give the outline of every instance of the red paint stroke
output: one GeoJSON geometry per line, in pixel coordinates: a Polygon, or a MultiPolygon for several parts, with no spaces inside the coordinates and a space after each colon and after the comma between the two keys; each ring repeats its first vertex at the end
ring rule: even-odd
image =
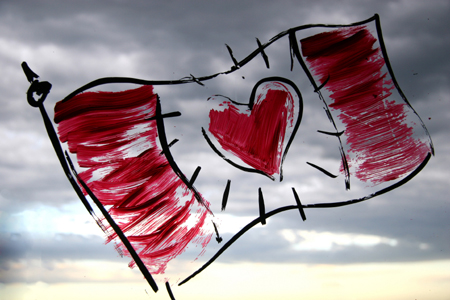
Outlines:
{"type": "Polygon", "coordinates": [[[258,95],[251,110],[248,105],[242,105],[238,107],[230,101],[224,101],[221,105],[221,110],[216,110],[212,109],[209,114],[210,119],[209,130],[214,136],[220,144],[224,150],[233,154],[250,166],[267,174],[271,175],[280,173],[286,129],[293,126],[295,116],[294,113],[294,98],[286,86],[279,82],[269,82],[263,85],[262,90],[258,95]]]}
{"type": "MultiPolygon", "coordinates": [[[[76,153],[79,166],[87,169],[79,175],[104,206],[108,207],[109,213],[121,229],[151,273],[157,274],[164,273],[167,263],[185,250],[190,242],[201,245],[204,250],[212,235],[209,222],[206,230],[207,208],[198,202],[193,193],[174,172],[168,161],[156,143],[157,135],[156,120],[147,120],[155,115],[157,99],[152,86],[144,86],[137,89],[120,92],[88,92],[80,94],[65,102],[58,102],[55,107],[55,122],[59,124],[58,130],[61,143],[67,142],[71,153],[76,153]]],[[[116,233],[107,225],[107,242],[115,240],[123,254],[130,255],[119,240],[116,233]]],[[[136,264],[132,260],[130,268],[136,264]]]]}
{"type": "Polygon", "coordinates": [[[382,69],[386,64],[379,47],[374,44],[378,41],[364,25],[350,28],[343,28],[318,34],[301,40],[302,53],[311,69],[316,81],[323,83],[330,78],[324,87],[329,91],[332,102],[329,107],[339,111],[339,119],[346,125],[345,133],[349,147],[349,152],[355,153],[356,177],[363,181],[370,181],[375,184],[396,179],[412,171],[423,161],[430,150],[427,144],[413,137],[414,129],[406,124],[409,110],[407,103],[400,99],[393,99],[392,92],[395,87],[387,72],[383,73],[382,69]]]}

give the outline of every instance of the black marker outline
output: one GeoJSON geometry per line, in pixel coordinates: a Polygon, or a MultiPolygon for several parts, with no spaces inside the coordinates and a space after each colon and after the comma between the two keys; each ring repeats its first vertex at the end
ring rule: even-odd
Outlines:
{"type": "Polygon", "coordinates": [[[129,241],[121,229],[110,215],[103,205],[100,201],[90,189],[86,183],[82,180],[73,166],[72,162],[66,150],[65,153],[66,157],[72,169],[72,172],[80,184],[100,210],[107,221],[127,250],[143,275],[147,280],[154,291],[156,292],[158,289],[157,285],[149,271],[134,248],[129,241]]]}
{"type": "Polygon", "coordinates": [[[239,68],[239,64],[237,60],[235,58],[233,54],[233,52],[230,46],[226,44],[225,45],[226,47],[232,60],[234,64],[234,66],[237,70],[239,68]]]}
{"type": "Polygon", "coordinates": [[[171,289],[170,285],[168,281],[165,282],[166,289],[168,293],[171,300],[176,300],[171,289]]]}
{"type": "Polygon", "coordinates": [[[344,130],[340,132],[330,132],[319,130],[317,130],[317,132],[327,135],[336,136],[340,136],[346,131],[344,130]]]}
{"type": "Polygon", "coordinates": [[[262,190],[261,188],[258,188],[258,198],[260,221],[262,225],[266,225],[266,216],[264,199],[263,195],[262,190]]]}
{"type": "MultiPolygon", "coordinates": [[[[169,148],[173,146],[173,145],[179,141],[178,139],[173,139],[175,140],[171,140],[173,141],[169,143],[168,146],[169,148]]],[[[163,155],[164,154],[164,150],[163,149],[160,153],[160,155],[163,155]]]]}
{"type": "Polygon", "coordinates": [[[211,221],[213,225],[216,235],[216,241],[219,243],[221,243],[223,239],[220,236],[217,226],[214,221],[211,221]]]}
{"type": "MultiPolygon", "coordinates": [[[[283,83],[290,86],[296,93],[298,97],[297,102],[294,96],[293,99],[298,108],[298,112],[297,119],[293,127],[290,135],[283,152],[280,164],[280,181],[284,180],[283,179],[283,164],[290,147],[294,139],[300,125],[302,119],[303,113],[303,99],[300,91],[296,84],[287,78],[275,76],[270,76],[272,77],[267,77],[260,80],[254,85],[248,103],[240,103],[233,100],[228,97],[220,95],[215,95],[224,97],[236,105],[240,105],[245,106],[251,111],[253,108],[256,95],[256,92],[261,85],[266,82],[278,82],[283,83]]],[[[275,177],[260,170],[250,167],[245,167],[240,164],[233,161],[225,156],[214,144],[211,139],[208,135],[202,126],[202,132],[205,139],[213,151],[227,162],[233,166],[243,171],[253,173],[257,173],[265,176],[269,178],[273,181],[275,181],[275,177]]],[[[212,98],[210,97],[208,100],[212,98]]]]}
{"type": "MultiPolygon", "coordinates": [[[[290,42],[293,48],[292,49],[294,55],[306,74],[312,84],[314,88],[314,91],[318,94],[319,98],[322,102],[327,115],[329,120],[332,124],[337,133],[338,131],[337,126],[333,118],[327,103],[326,103],[325,99],[320,91],[323,88],[330,78],[330,75],[319,87],[316,83],[312,75],[309,71],[305,63],[302,58],[298,45],[295,30],[289,34],[290,42]]],[[[350,173],[348,165],[343,148],[342,140],[339,135],[337,135],[341,156],[344,174],[345,174],[345,184],[346,190],[350,190],[350,173]]]]}
{"type": "MultiPolygon", "coordinates": [[[[163,114],[159,117],[163,118],[168,118],[181,116],[181,112],[177,111],[174,112],[163,114]]],[[[143,119],[146,120],[156,120],[156,116],[154,116],[149,118],[143,119]]],[[[169,147],[173,144],[172,143],[168,145],[170,146],[169,147]]]]}
{"type": "Polygon", "coordinates": [[[328,75],[327,79],[319,86],[316,88],[315,88],[314,92],[316,92],[316,93],[320,91],[328,82],[330,78],[330,75],[328,75]]]}
{"type": "Polygon", "coordinates": [[[248,103],[241,103],[234,100],[226,96],[220,94],[216,94],[214,95],[213,95],[209,97],[208,97],[207,101],[208,101],[214,98],[215,97],[221,97],[225,98],[229,101],[236,105],[241,105],[248,106],[248,103]]]}
{"type": "Polygon", "coordinates": [[[160,145],[164,153],[167,160],[175,174],[179,177],[186,186],[193,192],[196,199],[200,203],[213,215],[214,215],[209,207],[205,204],[205,200],[202,197],[198,191],[182,172],[178,166],[175,162],[168,145],[165,131],[164,120],[164,116],[161,112],[161,107],[160,98],[158,94],[157,96],[156,106],[155,113],[155,120],[156,118],[158,136],[160,143],[160,145]]]}
{"type": "Polygon", "coordinates": [[[319,166],[309,162],[305,162],[309,165],[320,171],[324,174],[332,178],[337,178],[338,176],[333,174],[321,167],[319,167],[319,166]]]}
{"type": "Polygon", "coordinates": [[[198,166],[191,177],[191,179],[189,181],[191,185],[193,185],[198,176],[199,172],[200,172],[201,168],[202,167],[198,166]]]}
{"type": "MultiPolygon", "coordinates": [[[[374,21],[377,33],[378,40],[384,59],[386,66],[394,84],[402,98],[417,116],[428,138],[432,154],[433,156],[435,152],[432,140],[427,128],[420,117],[409,102],[398,84],[388,57],[381,29],[380,18],[378,14],[374,14],[374,16],[362,21],[342,25],[336,24],[311,24],[294,27],[280,33],[271,38],[267,43],[263,44],[229,70],[211,75],[196,78],[193,75],[176,80],[146,80],[127,77],[105,77],[94,80],[77,89],[64,98],[63,102],[86,90],[99,85],[114,83],[130,83],[144,85],[172,85],[185,84],[194,82],[202,84],[203,81],[210,80],[220,75],[230,74],[245,65],[260,53],[262,56],[262,51],[273,43],[285,36],[289,37],[291,67],[292,72],[294,63],[294,58],[296,58],[309,79],[315,90],[325,105],[327,114],[334,125],[334,122],[327,105],[319,90],[328,80],[318,86],[303,60],[298,45],[295,33],[302,30],[313,28],[342,28],[363,25],[374,21]]],[[[348,165],[345,158],[345,155],[341,155],[346,179],[346,188],[350,189],[350,175],[348,165]]],[[[28,78],[34,75],[24,70],[28,78]]],[[[341,151],[343,152],[342,142],[338,136],[339,143],[341,144],[341,151]]],[[[227,45],[231,56],[233,57],[231,48],[227,45]]]]}
{"type": "MultiPolygon", "coordinates": [[[[383,39],[379,16],[376,14],[367,20],[344,25],[309,24],[291,28],[276,35],[265,44],[259,45],[258,41],[258,48],[238,63],[232,54],[231,48],[227,47],[235,65],[229,70],[211,75],[196,78],[192,75],[178,80],[147,80],[125,77],[107,77],[94,80],[80,87],[65,97],[62,101],[67,101],[76,95],[91,88],[101,85],[115,83],[129,83],[143,85],[174,85],[192,83],[203,85],[203,81],[210,80],[220,75],[232,73],[246,64],[259,54],[264,57],[264,49],[279,39],[287,35],[289,39],[291,66],[292,71],[294,64],[294,57],[299,62],[319,96],[325,104],[326,113],[330,121],[334,123],[332,116],[320,92],[321,88],[325,86],[329,78],[318,87],[302,59],[295,33],[301,30],[320,27],[327,28],[338,28],[362,25],[375,21],[378,40],[384,61],[395,87],[403,99],[418,118],[428,138],[430,151],[418,167],[407,176],[395,183],[374,193],[364,197],[347,201],[302,205],[293,187],[294,197],[298,205],[282,207],[264,214],[266,219],[280,212],[292,209],[299,209],[301,214],[304,208],[327,208],[345,206],[368,200],[397,188],[409,181],[421,171],[435,152],[431,137],[421,118],[410,104],[397,82],[389,60],[383,39]]],[[[40,82],[36,80],[39,76],[32,71],[24,61],[22,67],[27,78],[31,85],[27,92],[27,99],[30,105],[39,108],[48,134],[64,172],[75,191],[86,208],[96,221],[98,219],[71,173],[69,165],[62,151],[61,145],[43,104],[51,88],[51,84],[47,82],[40,82]],[[34,93],[42,98],[34,100],[34,93]]],[[[163,117],[160,112],[159,96],[156,104],[160,115],[156,118],[158,126],[158,135],[161,129],[164,134],[159,140],[164,153],[171,157],[171,166],[176,166],[175,172],[179,177],[194,193],[199,202],[202,198],[195,189],[181,172],[171,156],[165,135],[163,117]]],[[[182,285],[204,269],[238,238],[252,227],[262,221],[258,217],[231,238],[214,256],[210,261],[178,285],[182,285]]],[[[342,144],[340,150],[346,176],[346,188],[350,188],[348,166],[342,144]]],[[[325,134],[336,135],[340,142],[340,136],[343,132],[338,132],[336,127],[336,134],[318,131],[325,134]]],[[[150,284],[156,293],[155,287],[150,284]]]]}
{"type": "Polygon", "coordinates": [[[297,207],[299,208],[299,212],[301,217],[303,221],[306,221],[306,215],[304,211],[303,206],[301,203],[300,199],[294,187],[292,187],[292,189],[296,203],[297,203],[297,207]]]}
{"type": "Polygon", "coordinates": [[[198,79],[193,75],[191,73],[190,75],[193,81],[194,82],[202,86],[204,86],[204,84],[198,79]]]}
{"type": "MultiPolygon", "coordinates": [[[[432,155],[430,151],[419,166],[407,176],[395,184],[380,190],[367,196],[361,198],[338,202],[322,203],[303,205],[293,205],[281,207],[265,213],[264,218],[267,219],[279,213],[286,211],[295,209],[298,210],[308,208],[331,208],[345,206],[365,201],[388,192],[408,182],[414,177],[425,167],[432,155]]],[[[205,269],[213,262],[228,248],[247,231],[262,221],[261,217],[258,217],[246,225],[216,252],[216,254],[201,267],[183,280],[177,285],[181,286],[200,273],[205,269]]]]}
{"type": "Polygon", "coordinates": [[[218,156],[222,158],[231,165],[243,171],[251,173],[257,173],[266,176],[271,180],[275,180],[275,178],[259,170],[251,168],[244,167],[240,165],[235,163],[220,152],[212,142],[206,132],[204,128],[202,126],[202,133],[205,139],[211,148],[218,156]]]}
{"type": "Polygon", "coordinates": [[[87,210],[97,223],[102,230],[105,231],[104,227],[78,185],[77,181],[80,183],[100,210],[105,218],[116,233],[129,252],[136,264],[147,281],[152,288],[154,292],[158,292],[158,286],[145,265],[144,264],[121,230],[114,221],[92,192],[76,173],[74,172],[77,182],[72,174],[75,169],[70,170],[73,166],[69,156],[66,158],[52,123],[49,118],[44,105],[44,101],[49,91],[49,89],[37,102],[32,96],[38,86],[39,82],[36,80],[32,82],[27,93],[28,102],[30,103],[30,94],[36,105],[31,105],[39,108],[48,134],[61,165],[70,183],[87,210]]]}
{"type": "Polygon", "coordinates": [[[169,143],[168,146],[169,148],[173,146],[173,145],[179,141],[178,139],[173,139],[175,140],[171,140],[173,141],[169,143]]]}
{"type": "Polygon", "coordinates": [[[261,52],[260,52],[262,57],[263,57],[265,64],[267,69],[270,69],[270,66],[268,57],[265,52],[259,39],[257,37],[256,39],[258,47],[258,50],[259,48],[261,52]]]}
{"type": "Polygon", "coordinates": [[[230,188],[231,182],[231,180],[227,180],[226,188],[225,188],[222,199],[221,211],[224,211],[226,207],[229,195],[230,188]]]}

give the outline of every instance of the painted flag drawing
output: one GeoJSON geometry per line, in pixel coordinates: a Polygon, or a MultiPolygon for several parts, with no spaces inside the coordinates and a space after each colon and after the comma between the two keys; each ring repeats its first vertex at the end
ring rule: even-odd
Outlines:
{"type": "MultiPolygon", "coordinates": [[[[158,128],[162,123],[159,100],[152,86],[143,86],[137,89],[118,92],[88,92],[77,95],[69,100],[57,102],[54,121],[58,124],[58,133],[60,141],[67,144],[70,152],[76,155],[78,165],[85,170],[78,174],[77,180],[82,183],[84,193],[95,196],[130,243],[133,249],[127,248],[118,236],[118,232],[104,217],[100,220],[107,236],[107,242],[114,241],[122,254],[131,256],[130,251],[135,251],[151,274],[163,274],[169,261],[183,252],[190,243],[200,245],[203,252],[211,237],[211,223],[207,221],[210,214],[208,204],[189,182],[183,182],[184,177],[174,169],[167,156],[169,156],[163,128],[158,128]]],[[[132,268],[136,263],[133,259],[129,264],[132,268]]]]}
{"type": "MultiPolygon", "coordinates": [[[[302,203],[294,186],[290,205],[266,211],[262,188],[256,191],[259,215],[224,243],[218,251],[199,269],[179,284],[184,284],[205,269],[238,239],[257,224],[265,225],[268,218],[289,210],[298,210],[302,221],[306,220],[305,209],[345,206],[367,200],[397,188],[409,181],[423,169],[434,152],[433,144],[425,126],[406,98],[395,79],[384,44],[378,15],[364,21],[348,25],[304,25],[282,32],[263,44],[257,39],[258,47],[240,62],[233,55],[231,48],[226,45],[234,65],[229,70],[203,77],[188,76],[177,80],[147,80],[119,77],[100,78],[81,87],[56,104],[54,121],[57,125],[56,132],[45,110],[43,103],[52,86],[47,82],[38,82],[38,77],[24,62],[22,67],[31,85],[27,94],[29,104],[40,109],[48,133],[65,174],[82,202],[106,234],[108,242],[114,242],[121,253],[132,258],[129,265],[138,267],[156,293],[158,288],[151,274],[162,274],[172,260],[183,253],[191,244],[198,247],[197,255],[202,255],[215,232],[217,243],[221,241],[209,204],[194,185],[201,168],[197,168],[191,177],[187,178],[173,158],[169,148],[179,140],[167,141],[164,119],[179,116],[180,112],[162,113],[160,96],[155,91],[156,86],[201,85],[240,70],[257,56],[262,56],[261,64],[270,69],[269,59],[264,50],[280,39],[287,40],[290,50],[291,71],[296,66],[305,74],[318,98],[333,129],[317,131],[335,140],[341,161],[341,172],[344,176],[343,190],[351,190],[351,180],[363,182],[375,187],[376,191],[358,198],[322,203],[302,203]],[[139,84],[139,88],[116,92],[93,92],[91,88],[113,83],[139,84]],[[97,218],[86,196],[91,199],[102,213],[102,217],[97,218]],[[61,144],[67,144],[68,152],[64,153],[61,144]]],[[[284,77],[274,75],[261,78],[249,85],[251,92],[246,103],[237,101],[226,95],[214,94],[206,100],[214,107],[209,110],[207,126],[198,129],[198,136],[203,138],[220,163],[251,173],[258,173],[273,180],[283,180],[283,165],[300,125],[305,107],[299,88],[300,83],[284,77]]],[[[314,168],[334,180],[342,179],[317,163],[308,161],[298,168],[314,168]]],[[[221,210],[225,209],[230,190],[231,179],[227,179],[221,210]]],[[[169,284],[165,281],[169,294],[173,298],[169,284]]],[[[289,178],[293,183],[297,178],[289,178]]]]}
{"type": "Polygon", "coordinates": [[[300,52],[303,60],[302,64],[318,94],[323,99],[326,111],[330,113],[330,120],[336,129],[334,135],[342,137],[342,141],[346,146],[343,150],[343,170],[346,174],[349,188],[350,175],[364,182],[375,184],[396,180],[415,170],[434,150],[425,126],[404,95],[396,81],[385,50],[380,30],[376,32],[371,31],[369,25],[360,25],[329,30],[300,40],[300,52]]]}

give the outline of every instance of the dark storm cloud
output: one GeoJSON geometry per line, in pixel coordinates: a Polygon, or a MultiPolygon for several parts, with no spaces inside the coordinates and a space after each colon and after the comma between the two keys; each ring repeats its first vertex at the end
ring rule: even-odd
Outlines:
{"type": "MultiPolygon", "coordinates": [[[[43,282],[50,283],[87,281],[100,280],[91,274],[86,278],[85,270],[76,266],[77,261],[87,261],[91,269],[93,268],[93,262],[120,262],[125,267],[130,259],[121,257],[111,244],[105,245],[103,239],[97,236],[84,236],[72,234],[57,234],[53,236],[34,236],[29,233],[19,233],[3,234],[0,234],[0,282],[4,284],[21,282],[30,283],[43,282]]],[[[121,274],[116,274],[116,276],[108,279],[109,280],[123,282],[129,279],[121,278],[121,274]]]]}
{"type": "Polygon", "coordinates": [[[45,261],[52,261],[50,260],[60,261],[68,259],[71,260],[116,260],[119,255],[114,249],[112,245],[105,246],[104,239],[97,236],[86,236],[71,234],[64,234],[60,233],[53,236],[38,236],[37,240],[29,233],[13,233],[9,234],[1,234],[1,240],[2,266],[5,270],[8,261],[18,261],[21,259],[39,259],[45,261]]]}

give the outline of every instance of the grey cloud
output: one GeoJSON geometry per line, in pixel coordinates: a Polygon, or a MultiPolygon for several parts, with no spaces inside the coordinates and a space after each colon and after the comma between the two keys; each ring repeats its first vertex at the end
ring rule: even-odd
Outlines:
{"type": "MultiPolygon", "coordinates": [[[[247,261],[256,262],[283,263],[326,264],[351,264],[385,262],[400,262],[423,261],[446,259],[448,250],[450,245],[445,241],[438,243],[431,243],[427,240],[418,239],[411,236],[395,239],[396,245],[383,244],[383,243],[371,246],[345,245],[332,244],[329,250],[312,249],[308,250],[295,250],[294,245],[285,240],[281,234],[261,229],[256,229],[248,234],[244,240],[236,242],[216,260],[217,262],[228,263],[243,262],[247,261]]],[[[229,236],[224,234],[225,242],[229,236]]],[[[345,233],[349,232],[347,227],[345,233]]],[[[394,239],[390,236],[386,237],[394,239]]]]}
{"type": "Polygon", "coordinates": [[[11,234],[2,233],[1,238],[2,267],[6,268],[9,261],[17,261],[21,259],[39,259],[43,261],[82,260],[106,260],[117,261],[119,255],[114,249],[113,245],[111,244],[105,246],[105,242],[103,238],[96,236],[86,236],[71,234],[58,233],[51,236],[34,236],[30,233],[9,233],[11,234]]]}
{"type": "MultiPolygon", "coordinates": [[[[12,213],[40,204],[56,206],[76,199],[52,150],[38,111],[28,106],[25,95],[28,84],[20,68],[21,60],[27,60],[34,71],[54,85],[46,104],[50,115],[54,103],[78,87],[98,77],[111,76],[130,76],[147,79],[177,79],[190,74],[197,76],[208,75],[228,68],[233,64],[223,43],[231,45],[236,58],[241,59],[256,48],[256,36],[264,43],[276,34],[291,27],[312,23],[345,23],[359,21],[379,12],[388,53],[398,81],[409,100],[427,125],[435,143],[437,156],[433,158],[423,172],[406,185],[393,192],[353,206],[333,209],[306,209],[307,221],[302,223],[296,211],[274,217],[264,229],[257,229],[241,239],[224,254],[220,261],[258,261],[320,263],[341,263],[430,260],[448,258],[449,249],[448,222],[448,122],[449,118],[448,35],[448,1],[437,1],[432,4],[419,1],[368,1],[356,6],[353,1],[315,2],[308,1],[226,2],[180,1],[170,5],[162,2],[137,1],[125,5],[120,1],[73,1],[62,4],[51,1],[22,1],[20,5],[9,0],[0,4],[0,40],[7,42],[8,49],[1,49],[0,58],[4,74],[0,80],[1,102],[0,120],[3,132],[0,163],[0,199],[2,212],[12,213]],[[297,252],[277,232],[283,228],[378,235],[396,239],[400,243],[395,247],[383,245],[370,248],[348,247],[330,252],[297,252]],[[420,250],[420,243],[430,245],[428,249],[420,250]]],[[[165,111],[180,110],[183,116],[166,121],[169,138],[181,138],[172,148],[186,174],[192,173],[196,166],[186,150],[211,153],[201,137],[199,130],[205,120],[197,117],[196,105],[218,90],[227,92],[227,83],[210,81],[205,87],[193,85],[162,90],[165,111]]],[[[59,241],[48,237],[40,240],[23,235],[12,240],[10,236],[2,236],[2,258],[8,262],[29,257],[48,260],[79,259],[115,260],[117,256],[113,249],[104,246],[101,238],[61,235],[59,241]]],[[[231,196],[227,212],[239,215],[257,215],[257,187],[262,186],[267,196],[267,210],[292,202],[294,197],[289,189],[272,198],[277,187],[258,177],[247,177],[224,166],[218,179],[204,167],[197,180],[200,187],[216,192],[213,205],[220,206],[221,194],[228,176],[233,176],[231,196]]],[[[298,163],[304,141],[321,158],[334,159],[336,152],[316,133],[317,119],[322,113],[319,108],[306,111],[301,132],[286,160],[286,169],[294,178],[285,177],[285,182],[293,182],[299,192],[304,182],[311,182],[320,177],[312,170],[299,173],[297,169],[307,167],[298,163]]],[[[268,49],[273,74],[299,78],[299,86],[307,104],[318,100],[297,65],[290,74],[289,50],[284,41],[268,49]]],[[[267,72],[250,66],[242,70],[249,85],[267,72]]],[[[337,184],[329,187],[323,198],[346,197],[342,187],[337,184]]],[[[249,86],[234,84],[232,92],[246,100],[249,86]]],[[[302,201],[322,201],[306,191],[299,193],[302,201]]]]}

